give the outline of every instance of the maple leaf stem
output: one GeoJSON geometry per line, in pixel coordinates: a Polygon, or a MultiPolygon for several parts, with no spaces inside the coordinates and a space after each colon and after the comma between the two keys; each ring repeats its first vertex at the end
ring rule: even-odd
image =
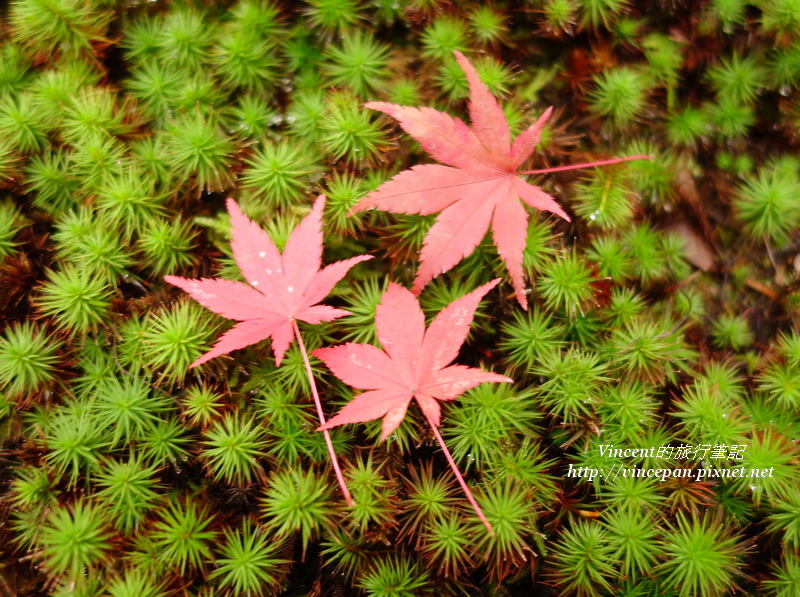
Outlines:
{"type": "MultiPolygon", "coordinates": [[[[318,414],[321,425],[325,425],[326,421],[307,352],[297,322],[293,318],[292,325],[304,362],[306,371],[311,389],[312,395],[318,414]]],[[[324,430],[323,432],[329,454],[336,477],[345,499],[348,506],[354,507],[355,503],[349,490],[347,487],[328,431],[324,430]]]]}
{"type": "Polygon", "coordinates": [[[541,174],[587,168],[592,167],[596,167],[637,160],[643,159],[649,161],[651,160],[650,156],[644,155],[637,155],[628,157],[586,163],[574,164],[545,169],[521,171],[514,172],[517,174],[541,174]]]}
{"type": "Polygon", "coordinates": [[[437,440],[444,453],[447,460],[451,468],[471,505],[491,536],[494,536],[494,531],[471,492],[459,470],[440,433],[434,421],[429,418],[427,419],[437,440]]]}

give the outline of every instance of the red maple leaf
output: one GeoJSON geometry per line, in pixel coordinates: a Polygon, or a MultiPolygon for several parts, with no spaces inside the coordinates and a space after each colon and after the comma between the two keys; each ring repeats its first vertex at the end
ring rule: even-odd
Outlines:
{"type": "Polygon", "coordinates": [[[383,417],[381,441],[396,430],[404,418],[410,402],[416,400],[429,423],[453,471],[478,515],[491,533],[492,529],[472,496],[438,430],[440,419],[439,400],[453,400],[469,389],[486,382],[513,382],[509,377],[461,365],[451,365],[467,336],[475,310],[483,296],[500,281],[495,280],[452,302],[439,313],[426,330],[424,316],[417,299],[409,290],[391,283],[376,309],[375,322],[378,337],[384,351],[372,345],[350,343],[334,347],[317,349],[312,354],[321,359],[338,378],[357,389],[367,390],[357,396],[336,415],[318,428],[323,431],[343,424],[363,422],[383,417]]]}
{"type": "Polygon", "coordinates": [[[438,428],[440,420],[439,400],[453,400],[468,389],[485,382],[513,382],[508,377],[460,365],[451,365],[467,336],[474,312],[483,296],[499,282],[495,279],[451,303],[440,312],[426,331],[424,315],[415,296],[400,285],[390,284],[376,309],[375,322],[378,338],[385,351],[372,345],[350,343],[334,347],[317,349],[311,353],[324,362],[338,378],[355,388],[367,391],[357,396],[319,430],[329,429],[342,424],[364,422],[384,416],[381,440],[385,438],[399,426],[412,399],[416,400],[431,425],[438,428]]]}
{"type": "Polygon", "coordinates": [[[481,80],[471,63],[459,52],[454,53],[466,75],[470,90],[469,110],[472,126],[468,126],[461,120],[431,108],[406,107],[384,102],[371,102],[364,105],[392,116],[434,159],[448,165],[419,165],[400,173],[364,198],[354,207],[353,213],[372,207],[391,212],[426,215],[442,211],[425,238],[413,290],[417,294],[435,277],[453,267],[479,244],[490,225],[498,253],[507,266],[519,304],[528,309],[524,286],[523,253],[526,245],[528,214],[520,199],[530,207],[554,213],[569,221],[569,217],[551,196],[520,178],[521,174],[541,173],[627,161],[641,156],[535,171],[519,171],[539,142],[552,107],[545,111],[540,118],[511,142],[509,126],[501,107],[481,80]]]}
{"type": "Polygon", "coordinates": [[[372,257],[361,256],[334,263],[320,270],[322,253],[322,219],[325,197],[320,195],[311,211],[291,234],[282,255],[267,233],[245,215],[231,198],[227,200],[232,226],[232,248],[235,260],[248,284],[220,279],[190,279],[173,276],[164,276],[166,281],[188,292],[197,302],[220,315],[238,322],[219,338],[211,350],[196,360],[190,367],[195,367],[215,357],[271,337],[277,366],[295,337],[295,320],[314,324],[349,315],[347,311],[319,304],[353,265],[372,257]]]}

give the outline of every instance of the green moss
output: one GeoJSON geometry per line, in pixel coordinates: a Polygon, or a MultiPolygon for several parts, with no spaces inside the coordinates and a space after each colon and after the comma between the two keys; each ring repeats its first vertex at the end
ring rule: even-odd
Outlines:
{"type": "Polygon", "coordinates": [[[50,341],[46,335],[45,330],[30,323],[24,323],[8,328],[0,339],[0,386],[11,396],[32,393],[55,379],[55,366],[59,359],[57,355],[60,343],[50,341]]]}
{"type": "Polygon", "coordinates": [[[124,3],[107,0],[14,0],[8,4],[0,60],[0,425],[7,457],[0,478],[10,512],[0,564],[13,592],[40,590],[59,596],[273,595],[288,592],[383,595],[464,594],[644,595],[797,594],[797,445],[800,400],[796,231],[800,228],[797,97],[800,68],[796,0],[679,2],[547,0],[525,3],[357,0],[124,3]],[[327,194],[321,262],[372,255],[331,292],[329,307],[350,312],[334,321],[300,325],[307,348],[387,340],[373,318],[388,283],[410,286],[420,268],[420,251],[450,251],[463,260],[419,293],[426,313],[508,272],[489,235],[466,257],[436,244],[435,214],[404,213],[431,200],[453,203],[471,189],[498,214],[515,169],[556,170],[534,182],[564,207],[571,222],[529,209],[526,237],[515,236],[525,278],[521,305],[504,281],[486,298],[454,363],[506,374],[514,383],[480,385],[442,407],[440,430],[495,534],[476,517],[415,402],[388,441],[379,443],[380,421],[333,429],[330,436],[356,504],[347,506],[335,486],[325,436],[315,430],[357,393],[310,359],[323,412],[314,408],[304,357],[295,345],[277,368],[263,344],[191,369],[216,335],[219,318],[179,297],[163,275],[242,280],[223,203],[230,197],[260,221],[281,248],[316,194],[327,194]],[[462,167],[482,183],[449,185],[394,199],[397,213],[358,208],[386,181],[410,168],[449,177],[462,167]],[[529,161],[518,168],[506,159],[501,113],[487,97],[473,97],[453,51],[467,55],[509,124],[508,150],[536,117],[555,108],[529,161]],[[621,471],[684,467],[695,472],[772,469],[764,477],[633,478],[621,471]],[[684,444],[739,450],[741,456],[664,459],[666,450],[684,444]],[[651,158],[577,173],[568,165],[635,155],[651,158]],[[363,105],[370,100],[406,106],[402,126],[363,105]],[[581,466],[621,472],[589,482],[568,473],[581,466]],[[610,445],[659,451],[625,459],[600,451],[610,445]],[[431,127],[432,108],[448,112],[431,127]]]}

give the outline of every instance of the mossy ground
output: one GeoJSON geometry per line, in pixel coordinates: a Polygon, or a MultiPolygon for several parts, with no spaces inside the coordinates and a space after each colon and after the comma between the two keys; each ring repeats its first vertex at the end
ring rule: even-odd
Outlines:
{"type": "MultiPolygon", "coordinates": [[[[342,0],[136,3],[112,0],[15,0],[0,12],[0,434],[0,591],[12,595],[531,595],[800,595],[800,90],[800,4],[794,0],[710,1],[538,0],[494,3],[342,0]],[[646,153],[652,160],[547,176],[536,181],[573,217],[571,222],[532,213],[525,258],[530,290],[528,312],[522,311],[507,280],[483,302],[459,362],[509,375],[514,386],[478,386],[444,409],[442,433],[497,534],[489,537],[465,500],[416,409],[386,443],[378,444],[379,422],[337,429],[332,435],[357,505],[349,511],[335,486],[296,345],[278,369],[263,343],[187,370],[229,325],[163,281],[163,275],[238,278],[223,201],[231,196],[281,244],[320,192],[329,195],[325,216],[325,262],[370,253],[328,300],[353,316],[302,330],[308,347],[375,340],[372,316],[388,279],[410,286],[421,243],[434,218],[372,212],[347,215],[358,200],[398,172],[429,158],[388,119],[361,106],[370,99],[437,108],[466,119],[467,84],[452,51],[464,51],[502,104],[516,134],[552,104],[556,109],[529,169],[646,153]],[[764,478],[593,479],[569,476],[578,466],[603,469],[732,470],[741,467],[772,471],[764,478]],[[689,458],[613,457],[599,448],[610,443],[620,448],[700,447],[689,458]]],[[[419,299],[428,314],[506,271],[488,237],[473,254],[427,287],[419,299]]],[[[353,392],[313,362],[329,415],[350,399],[353,392]]]]}

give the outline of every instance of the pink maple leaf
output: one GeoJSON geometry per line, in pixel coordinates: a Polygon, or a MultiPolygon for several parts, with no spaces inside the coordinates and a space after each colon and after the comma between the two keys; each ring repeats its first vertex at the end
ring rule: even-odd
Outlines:
{"type": "Polygon", "coordinates": [[[384,102],[369,102],[365,106],[392,116],[434,159],[447,165],[419,165],[400,173],[360,201],[353,209],[353,213],[373,207],[396,213],[426,215],[441,212],[425,238],[413,290],[417,294],[435,277],[453,267],[479,244],[490,225],[495,245],[508,270],[519,303],[527,309],[523,265],[523,256],[527,235],[528,213],[520,201],[533,208],[555,213],[569,222],[569,217],[549,194],[522,179],[519,175],[603,165],[646,157],[640,156],[528,172],[519,170],[539,142],[552,108],[545,111],[540,118],[511,142],[509,126],[501,107],[481,80],[471,63],[459,52],[454,53],[466,75],[470,90],[469,110],[472,126],[468,126],[461,120],[431,108],[406,107],[384,102]]]}
{"type": "Polygon", "coordinates": [[[357,263],[367,260],[372,256],[360,256],[331,264],[320,270],[322,253],[322,216],[326,196],[320,195],[311,211],[291,234],[282,254],[267,233],[245,215],[231,198],[227,200],[232,226],[232,248],[235,260],[248,284],[220,279],[190,279],[174,276],[165,276],[166,281],[186,291],[200,304],[225,317],[239,322],[220,337],[211,350],[192,363],[192,368],[213,358],[270,338],[277,366],[295,337],[296,320],[314,324],[332,320],[349,314],[349,312],[320,304],[338,281],[357,263]]]}
{"type": "Polygon", "coordinates": [[[400,285],[390,284],[376,310],[375,322],[378,338],[384,350],[371,345],[350,343],[334,347],[316,349],[312,354],[321,359],[338,378],[357,389],[367,390],[356,397],[318,429],[323,431],[343,424],[363,422],[383,417],[381,440],[395,431],[404,418],[412,399],[416,401],[429,423],[463,489],[487,528],[491,528],[470,493],[437,429],[440,423],[440,400],[451,401],[467,390],[485,382],[513,382],[509,377],[460,365],[451,365],[467,336],[475,310],[483,296],[500,281],[495,280],[452,302],[439,313],[426,330],[424,315],[415,296],[400,285]]]}

